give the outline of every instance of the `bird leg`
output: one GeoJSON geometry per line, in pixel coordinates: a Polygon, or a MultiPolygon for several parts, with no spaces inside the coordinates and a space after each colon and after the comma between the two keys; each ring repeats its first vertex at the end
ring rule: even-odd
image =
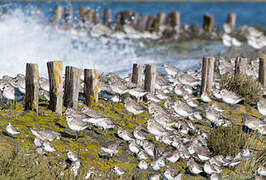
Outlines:
{"type": "Polygon", "coordinates": [[[76,131],[76,136],[75,141],[78,139],[79,133],[80,132],[76,131]]]}

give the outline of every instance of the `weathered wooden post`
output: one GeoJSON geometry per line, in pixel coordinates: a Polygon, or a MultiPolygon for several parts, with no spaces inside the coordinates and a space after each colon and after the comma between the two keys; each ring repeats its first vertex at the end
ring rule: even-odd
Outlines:
{"type": "Polygon", "coordinates": [[[146,65],[145,68],[145,74],[144,89],[152,93],[156,92],[155,91],[155,84],[156,76],[157,72],[156,65],[146,65]]]}
{"type": "Polygon", "coordinates": [[[235,62],[235,75],[238,75],[242,73],[245,73],[247,69],[247,58],[241,57],[236,57],[235,62]]]}
{"type": "Polygon", "coordinates": [[[205,92],[209,92],[212,89],[213,83],[214,70],[215,58],[213,57],[203,57],[202,66],[202,71],[201,88],[201,94],[205,92]]]}
{"type": "Polygon", "coordinates": [[[99,13],[96,11],[94,11],[92,21],[93,24],[98,24],[100,21],[99,13]]]}
{"type": "Polygon", "coordinates": [[[213,30],[214,24],[214,17],[213,16],[208,14],[204,14],[203,19],[203,29],[207,32],[211,32],[213,30]]]}
{"type": "Polygon", "coordinates": [[[158,13],[156,17],[155,24],[155,30],[157,33],[160,29],[160,26],[163,25],[165,18],[166,14],[165,16],[165,13],[158,13]]]}
{"type": "Polygon", "coordinates": [[[155,18],[154,16],[149,16],[147,21],[146,28],[145,27],[146,31],[152,32],[154,30],[154,26],[155,18]]]}
{"type": "Polygon", "coordinates": [[[88,106],[90,106],[94,100],[95,103],[99,102],[98,101],[98,91],[99,85],[98,74],[96,70],[94,69],[84,69],[84,86],[85,104],[88,106]]]}
{"type": "Polygon", "coordinates": [[[94,12],[95,14],[94,9],[89,9],[87,13],[87,22],[92,23],[93,23],[94,19],[94,12]]]}
{"type": "Polygon", "coordinates": [[[52,62],[47,62],[48,72],[49,78],[50,96],[49,109],[57,113],[62,114],[63,96],[63,86],[62,67],[62,62],[58,61],[50,61],[52,62]]]}
{"type": "Polygon", "coordinates": [[[145,29],[145,25],[147,18],[146,16],[141,16],[139,21],[137,25],[137,29],[140,31],[144,31],[145,29]]]}
{"type": "Polygon", "coordinates": [[[137,86],[142,87],[143,83],[142,80],[143,82],[142,76],[144,68],[144,67],[143,65],[133,64],[133,69],[131,82],[137,84],[137,86]]]}
{"type": "Polygon", "coordinates": [[[76,110],[77,109],[79,92],[80,84],[80,82],[81,70],[77,68],[70,66],[66,66],[65,71],[65,77],[64,94],[63,98],[64,100],[64,106],[66,107],[70,107],[76,110]]]}
{"type": "Polygon", "coordinates": [[[111,19],[111,9],[105,9],[104,12],[103,20],[103,24],[106,26],[108,26],[112,23],[110,21],[111,19]]]}
{"type": "Polygon", "coordinates": [[[234,13],[229,13],[227,17],[227,24],[229,24],[232,29],[233,30],[234,30],[236,22],[236,14],[234,13]]]}
{"type": "Polygon", "coordinates": [[[53,25],[57,26],[59,24],[63,14],[63,7],[58,5],[56,6],[55,7],[53,14],[54,14],[53,17],[53,25]]]}
{"type": "Polygon", "coordinates": [[[26,88],[25,101],[25,110],[34,110],[38,113],[39,94],[39,76],[38,65],[36,64],[27,63],[26,66],[26,72],[25,83],[26,88]]]}
{"type": "Polygon", "coordinates": [[[263,57],[259,58],[259,81],[265,89],[266,85],[266,55],[263,57]]]}
{"type": "Polygon", "coordinates": [[[121,22],[122,12],[118,12],[115,17],[115,24],[117,25],[121,25],[121,22]]]}
{"type": "Polygon", "coordinates": [[[173,27],[179,26],[181,25],[180,20],[180,12],[178,11],[174,11],[172,12],[167,15],[166,22],[166,26],[169,26],[175,28],[173,27]]]}
{"type": "Polygon", "coordinates": [[[78,16],[79,23],[83,24],[83,22],[84,24],[86,20],[85,19],[86,14],[87,16],[88,10],[87,8],[79,8],[79,18],[78,16]]]}
{"type": "Polygon", "coordinates": [[[70,29],[72,26],[73,11],[72,7],[68,7],[65,12],[64,18],[65,20],[65,27],[66,29],[70,29]]]}

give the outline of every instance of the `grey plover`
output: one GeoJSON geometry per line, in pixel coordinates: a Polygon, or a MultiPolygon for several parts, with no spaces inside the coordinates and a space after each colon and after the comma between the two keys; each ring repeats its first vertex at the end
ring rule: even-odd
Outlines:
{"type": "Polygon", "coordinates": [[[207,161],[207,163],[206,161],[203,167],[204,168],[204,172],[210,175],[214,173],[218,173],[217,172],[213,165],[209,164],[211,163],[207,161]]]}
{"type": "Polygon", "coordinates": [[[140,149],[140,150],[137,155],[138,159],[143,160],[147,160],[149,158],[147,154],[146,154],[144,150],[140,149]]]}
{"type": "Polygon", "coordinates": [[[147,94],[147,90],[146,92],[143,88],[137,87],[135,88],[129,89],[128,92],[131,96],[133,96],[139,100],[139,98],[140,98],[147,94]]]}
{"type": "Polygon", "coordinates": [[[156,97],[156,96],[151,93],[147,93],[145,96],[145,97],[148,101],[152,101],[156,103],[160,102],[160,99],[156,97]]]}
{"type": "Polygon", "coordinates": [[[55,152],[56,150],[54,146],[47,140],[46,139],[43,143],[43,149],[47,152],[55,152]]]}
{"type": "Polygon", "coordinates": [[[117,131],[117,135],[121,138],[126,141],[131,141],[132,139],[132,137],[130,133],[129,133],[125,130],[120,127],[119,127],[117,131]]]}
{"type": "Polygon", "coordinates": [[[253,130],[257,130],[259,126],[263,124],[263,122],[259,119],[255,117],[251,116],[245,116],[247,117],[243,117],[243,124],[249,128],[253,130]]]}
{"type": "Polygon", "coordinates": [[[71,130],[75,131],[76,135],[76,140],[78,137],[79,132],[85,130],[87,127],[88,129],[89,124],[79,119],[75,118],[74,117],[69,115],[70,116],[66,116],[66,121],[68,126],[71,130]]]}
{"type": "Polygon", "coordinates": [[[32,128],[30,128],[31,131],[33,135],[42,140],[42,141],[47,140],[51,142],[54,140],[59,139],[61,138],[61,134],[57,132],[53,131],[49,129],[41,130],[36,130],[32,128]]]}
{"type": "Polygon", "coordinates": [[[165,166],[165,164],[164,157],[159,157],[158,159],[151,161],[150,166],[151,164],[152,169],[156,171],[160,170],[160,168],[165,166]]]}
{"type": "Polygon", "coordinates": [[[120,176],[124,174],[125,172],[125,170],[124,170],[118,166],[116,164],[114,168],[114,169],[118,176],[120,176]]]}
{"type": "Polygon", "coordinates": [[[7,133],[11,135],[12,136],[19,134],[21,133],[19,132],[18,132],[16,128],[11,125],[13,124],[9,123],[8,124],[6,128],[7,133]]]}
{"type": "Polygon", "coordinates": [[[259,100],[257,104],[257,106],[259,113],[263,115],[264,116],[266,116],[266,102],[263,100],[259,100]]]}
{"type": "Polygon", "coordinates": [[[34,141],[35,146],[40,147],[42,146],[43,142],[40,138],[36,137],[35,136],[34,141]]]}
{"type": "Polygon", "coordinates": [[[74,177],[77,177],[79,169],[80,169],[81,165],[81,164],[80,160],[78,160],[71,163],[70,171],[71,169],[72,173],[73,171],[74,177]]]}
{"type": "Polygon", "coordinates": [[[213,101],[212,100],[206,92],[203,92],[201,95],[201,100],[206,103],[211,102],[209,101],[213,101]]]}
{"type": "Polygon", "coordinates": [[[173,163],[177,162],[180,158],[180,154],[179,151],[175,150],[176,151],[169,152],[167,156],[166,155],[166,159],[170,162],[173,163]]]}
{"type": "Polygon", "coordinates": [[[118,141],[112,141],[105,143],[101,148],[101,150],[111,155],[112,156],[118,153],[119,149],[118,148],[120,144],[120,142],[118,141]]]}
{"type": "Polygon", "coordinates": [[[73,162],[77,161],[79,158],[78,159],[78,154],[72,151],[69,151],[67,154],[68,159],[72,161],[73,162]]]}
{"type": "Polygon", "coordinates": [[[165,69],[166,72],[170,75],[174,76],[181,71],[175,67],[174,66],[169,64],[170,63],[164,63],[163,65],[165,69]]]}
{"type": "Polygon", "coordinates": [[[178,77],[178,78],[181,83],[185,85],[188,85],[193,87],[198,85],[198,84],[201,82],[197,80],[190,75],[186,74],[184,74],[178,77]]]}
{"type": "Polygon", "coordinates": [[[259,165],[258,169],[256,171],[257,174],[261,176],[266,177],[266,167],[265,167],[261,165],[259,165]]]}
{"type": "Polygon", "coordinates": [[[125,85],[119,81],[114,82],[110,83],[110,87],[113,92],[119,95],[119,102],[121,99],[121,95],[124,94],[128,91],[128,88],[125,86],[127,85],[125,85]]]}
{"type": "Polygon", "coordinates": [[[202,169],[199,164],[198,164],[192,159],[191,159],[187,162],[187,166],[189,170],[191,173],[196,175],[202,172],[203,172],[202,169]]]}
{"type": "Polygon", "coordinates": [[[244,100],[244,99],[234,93],[234,92],[226,90],[227,89],[225,89],[221,90],[221,92],[222,100],[226,103],[233,105],[238,103],[243,100],[244,100]]]}
{"type": "Polygon", "coordinates": [[[133,132],[133,136],[137,139],[141,140],[145,140],[146,138],[146,136],[144,136],[148,133],[147,132],[145,128],[141,126],[137,126],[134,130],[133,132]]]}
{"type": "Polygon", "coordinates": [[[160,180],[161,177],[160,174],[156,173],[157,174],[152,174],[148,175],[148,179],[151,180],[160,180]]]}
{"type": "Polygon", "coordinates": [[[116,126],[115,125],[112,119],[105,117],[107,118],[102,118],[96,119],[96,123],[93,123],[94,126],[102,128],[104,130],[108,129],[112,129],[116,126]]]}
{"type": "Polygon", "coordinates": [[[41,77],[39,82],[40,86],[41,89],[47,91],[48,93],[50,89],[49,84],[49,80],[43,77],[41,77]]]}
{"type": "Polygon", "coordinates": [[[181,84],[177,84],[176,86],[175,84],[174,91],[174,92],[177,96],[181,96],[182,97],[184,93],[184,90],[182,85],[181,84]]]}
{"type": "Polygon", "coordinates": [[[162,91],[157,89],[155,92],[156,97],[160,99],[160,100],[164,100],[168,98],[168,95],[166,94],[162,91]]]}
{"type": "Polygon", "coordinates": [[[168,180],[173,180],[176,178],[172,175],[174,174],[168,169],[166,169],[163,174],[164,177],[168,180]]]}
{"type": "Polygon", "coordinates": [[[136,154],[140,151],[140,147],[136,144],[135,140],[131,140],[129,144],[129,150],[134,153],[136,154]]]}
{"type": "Polygon", "coordinates": [[[176,101],[173,108],[174,108],[175,112],[181,116],[186,117],[191,116],[193,112],[193,109],[185,103],[184,103],[181,101],[176,101]]]}
{"type": "Polygon", "coordinates": [[[138,167],[141,169],[146,170],[148,168],[148,164],[145,160],[141,160],[138,164],[138,167]]]}
{"type": "Polygon", "coordinates": [[[152,119],[149,119],[147,123],[147,129],[149,133],[155,136],[159,136],[159,137],[161,136],[168,135],[168,132],[157,122],[152,119]]]}
{"type": "Polygon", "coordinates": [[[218,175],[219,174],[214,173],[210,176],[210,180],[219,180],[220,179],[218,175]]]}
{"type": "Polygon", "coordinates": [[[146,110],[145,109],[142,105],[139,104],[131,98],[129,97],[127,97],[124,102],[125,103],[125,107],[128,112],[129,110],[129,112],[134,114],[135,115],[142,113],[146,110]]]}

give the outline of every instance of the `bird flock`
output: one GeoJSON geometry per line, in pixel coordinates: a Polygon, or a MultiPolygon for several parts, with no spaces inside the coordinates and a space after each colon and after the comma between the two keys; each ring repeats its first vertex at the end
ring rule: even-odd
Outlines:
{"type": "MultiPolygon", "coordinates": [[[[145,124],[137,125],[132,132],[129,132],[123,127],[106,115],[84,105],[81,109],[75,110],[71,108],[67,108],[64,113],[66,123],[68,127],[75,135],[75,139],[77,142],[81,132],[89,130],[90,125],[101,129],[105,132],[111,129],[116,130],[117,140],[106,142],[100,149],[101,153],[106,154],[111,157],[118,155],[120,144],[125,144],[128,149],[138,160],[137,167],[142,170],[150,168],[155,171],[146,178],[153,180],[164,178],[168,180],[176,180],[181,179],[184,174],[183,172],[174,172],[167,168],[167,164],[171,163],[175,163],[181,160],[187,160],[186,169],[186,173],[194,175],[200,175],[214,179],[220,179],[219,175],[225,167],[234,167],[243,161],[251,159],[254,154],[254,150],[250,149],[242,149],[235,157],[219,155],[212,156],[207,144],[208,133],[194,125],[196,121],[211,125],[211,127],[225,126],[225,127],[233,125],[231,119],[223,114],[225,110],[221,103],[226,104],[231,107],[245,100],[233,92],[226,89],[221,89],[219,83],[219,79],[215,79],[213,89],[208,93],[203,93],[199,96],[201,77],[201,69],[182,71],[170,64],[166,63],[163,66],[167,74],[157,72],[155,90],[154,94],[146,91],[141,87],[110,72],[106,77],[108,81],[100,81],[100,97],[105,100],[122,103],[127,111],[127,115],[132,115],[132,120],[137,119],[137,116],[148,111],[150,117],[145,124]],[[155,142],[159,142],[171,147],[171,151],[161,147],[155,142]],[[171,100],[172,94],[179,98],[171,100]],[[164,167],[164,172],[159,170],[164,167]],[[155,138],[151,140],[148,136],[155,138]]],[[[33,142],[36,147],[36,151],[40,154],[53,153],[57,151],[52,142],[61,138],[61,134],[57,132],[47,129],[43,130],[29,127],[29,131],[35,138],[33,142]]],[[[1,94],[4,99],[12,100],[16,100],[17,90],[23,98],[25,91],[25,80],[24,76],[20,74],[13,78],[5,76],[0,80],[1,94]]],[[[250,116],[244,116],[243,121],[244,125],[252,130],[256,130],[263,135],[266,135],[266,120],[250,116]]],[[[71,170],[76,177],[83,163],[77,153],[70,150],[65,154],[71,162],[71,170]]],[[[231,62],[221,58],[217,60],[218,67],[216,74],[221,75],[233,71],[231,62]]],[[[49,82],[46,78],[41,78],[40,83],[40,93],[45,97],[49,97],[49,82]]],[[[264,118],[266,114],[266,103],[262,98],[257,104],[257,110],[264,118]]],[[[20,132],[9,122],[6,127],[6,132],[11,136],[19,136],[20,132]]],[[[266,178],[266,168],[261,165],[254,174],[254,177],[266,178]]],[[[116,164],[113,169],[119,177],[127,172],[117,165],[116,164]]],[[[256,63],[251,64],[248,72],[256,77],[256,63]]],[[[89,171],[86,177],[88,179],[93,172],[89,171]]]]}

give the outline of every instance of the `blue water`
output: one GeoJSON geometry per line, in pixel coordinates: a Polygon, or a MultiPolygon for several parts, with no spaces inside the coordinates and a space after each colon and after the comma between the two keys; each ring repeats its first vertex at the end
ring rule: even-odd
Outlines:
{"type": "Polygon", "coordinates": [[[216,2],[218,3],[210,2],[59,2],[61,3],[53,2],[0,2],[1,7],[7,6],[12,9],[17,8],[21,8],[26,11],[31,10],[31,7],[39,7],[44,14],[46,15],[47,19],[51,18],[51,13],[55,5],[58,4],[65,6],[72,6],[74,10],[74,15],[76,16],[80,7],[87,7],[96,9],[100,14],[101,18],[103,13],[104,9],[109,8],[112,10],[112,16],[114,17],[117,12],[124,10],[129,10],[137,12],[141,15],[155,15],[159,12],[163,12],[168,13],[175,10],[179,11],[181,14],[181,24],[195,24],[201,27],[202,21],[202,15],[206,13],[212,14],[215,18],[215,24],[222,25],[226,20],[228,13],[233,12],[237,14],[237,27],[244,25],[262,24],[265,28],[266,24],[265,14],[266,8],[266,3],[260,2],[216,2]]]}

